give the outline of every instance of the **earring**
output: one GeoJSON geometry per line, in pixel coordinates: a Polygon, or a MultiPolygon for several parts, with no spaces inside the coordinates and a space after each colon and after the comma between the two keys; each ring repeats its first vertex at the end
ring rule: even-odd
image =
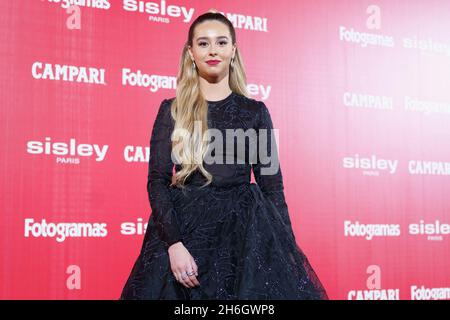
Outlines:
{"type": "Polygon", "coordinates": [[[233,67],[234,69],[234,58],[232,58],[231,61],[230,65],[232,69],[233,67]]]}
{"type": "Polygon", "coordinates": [[[192,60],[192,69],[195,70],[196,69],[196,65],[194,60],[192,60]]]}

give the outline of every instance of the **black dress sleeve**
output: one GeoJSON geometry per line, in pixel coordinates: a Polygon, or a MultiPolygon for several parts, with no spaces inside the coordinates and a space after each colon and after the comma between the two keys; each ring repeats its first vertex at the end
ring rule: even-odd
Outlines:
{"type": "Polygon", "coordinates": [[[274,205],[281,216],[282,220],[292,234],[292,228],[287,205],[285,199],[282,172],[277,150],[277,146],[274,132],[270,129],[273,129],[273,123],[268,109],[263,101],[258,101],[259,106],[259,111],[256,129],[257,133],[257,162],[251,165],[257,183],[266,199],[267,199],[274,205]],[[267,146],[265,150],[260,151],[260,140],[263,139],[262,144],[267,146]],[[278,169],[272,169],[268,172],[264,172],[264,168],[268,168],[272,166],[278,169]],[[262,138],[263,134],[267,138],[262,138]],[[261,131],[259,129],[267,129],[261,131]]]}
{"type": "Polygon", "coordinates": [[[148,172],[147,190],[152,212],[152,219],[154,219],[160,238],[169,246],[177,242],[182,240],[178,224],[176,220],[174,208],[170,196],[170,186],[172,179],[172,173],[174,164],[171,157],[171,134],[173,130],[173,125],[170,110],[170,101],[165,98],[160,105],[153,127],[150,142],[150,152],[148,172]]]}

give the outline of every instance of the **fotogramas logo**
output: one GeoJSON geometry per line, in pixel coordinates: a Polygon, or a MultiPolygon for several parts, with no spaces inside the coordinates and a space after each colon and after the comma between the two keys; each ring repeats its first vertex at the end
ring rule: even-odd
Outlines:
{"type": "Polygon", "coordinates": [[[184,6],[179,6],[175,4],[170,3],[164,0],[157,2],[147,1],[127,0],[123,0],[123,4],[122,9],[128,12],[136,12],[149,15],[148,20],[155,22],[170,23],[172,18],[180,19],[183,23],[188,23],[192,20],[194,12],[194,8],[188,8],[184,6]]]}
{"type": "Polygon", "coordinates": [[[400,289],[382,289],[381,284],[381,268],[377,265],[369,265],[365,272],[369,275],[366,282],[366,289],[358,289],[350,290],[347,296],[348,300],[400,300],[400,289]]]}
{"type": "MultiPolygon", "coordinates": [[[[354,28],[350,28],[343,26],[339,26],[339,40],[341,41],[358,45],[364,48],[369,46],[388,47],[394,47],[395,44],[393,36],[380,34],[378,33],[362,31],[355,30],[354,28]]],[[[372,30],[381,30],[382,25],[381,24],[382,12],[380,7],[375,5],[370,5],[366,10],[367,17],[366,20],[366,25],[367,29],[372,30]]]]}
{"type": "Polygon", "coordinates": [[[409,234],[415,236],[421,236],[426,237],[427,240],[432,241],[443,241],[444,237],[450,235],[450,224],[444,223],[436,219],[434,222],[427,223],[423,220],[420,220],[419,223],[413,223],[409,225],[409,234]]]}
{"type": "Polygon", "coordinates": [[[375,237],[399,237],[401,233],[400,224],[362,224],[357,221],[353,222],[347,219],[344,223],[344,233],[345,237],[359,237],[363,238],[367,240],[371,240],[375,237]]]}
{"type": "Polygon", "coordinates": [[[35,61],[31,67],[31,73],[33,78],[37,80],[42,80],[63,81],[81,83],[89,84],[106,85],[105,78],[105,69],[92,67],[47,63],[39,61],[35,61]]]}
{"type": "Polygon", "coordinates": [[[411,287],[411,300],[446,300],[450,299],[450,287],[430,288],[428,288],[422,285],[421,287],[414,285],[412,286],[411,287]]]}
{"type": "Polygon", "coordinates": [[[421,113],[426,116],[433,114],[441,114],[447,116],[450,114],[450,101],[424,100],[417,97],[404,96],[404,110],[410,112],[421,113]]]}
{"type": "Polygon", "coordinates": [[[172,76],[149,74],[145,73],[140,70],[133,71],[128,68],[122,68],[122,85],[125,86],[140,87],[145,88],[152,92],[156,92],[162,89],[176,89],[176,77],[172,76]]]}
{"type": "Polygon", "coordinates": [[[366,156],[368,157],[361,156],[358,154],[353,155],[342,158],[342,164],[343,168],[348,169],[360,171],[363,175],[374,176],[378,176],[383,173],[388,174],[395,174],[397,170],[398,166],[398,160],[386,159],[380,158],[376,155],[366,156]]]}
{"type": "Polygon", "coordinates": [[[60,5],[63,9],[67,9],[71,6],[75,6],[92,8],[97,9],[102,9],[109,10],[111,6],[108,0],[47,0],[47,2],[56,4],[60,5]]]}
{"type": "Polygon", "coordinates": [[[40,140],[33,140],[27,141],[26,149],[27,153],[35,155],[51,155],[55,156],[56,163],[65,164],[79,164],[82,157],[87,158],[93,158],[95,161],[100,162],[104,161],[109,146],[107,145],[90,144],[86,143],[80,143],[74,138],[70,138],[69,141],[52,141],[52,137],[45,137],[44,141],[40,140]]]}
{"type": "Polygon", "coordinates": [[[46,219],[42,219],[39,223],[32,218],[25,218],[24,237],[32,237],[37,238],[41,237],[50,238],[54,238],[56,242],[60,243],[64,242],[67,238],[80,237],[106,237],[108,233],[106,223],[99,222],[95,223],[75,222],[59,222],[57,223],[53,222],[47,223],[46,219]]]}

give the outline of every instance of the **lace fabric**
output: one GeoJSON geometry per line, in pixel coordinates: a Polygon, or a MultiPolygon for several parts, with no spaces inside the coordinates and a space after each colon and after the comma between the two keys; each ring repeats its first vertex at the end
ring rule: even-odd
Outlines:
{"type": "MultiPolygon", "coordinates": [[[[327,293],[302,250],[298,246],[291,226],[288,207],[285,200],[281,164],[275,174],[262,174],[272,164],[265,161],[279,155],[272,153],[272,145],[275,141],[272,136],[273,125],[269,111],[264,103],[232,92],[228,97],[219,101],[208,101],[208,127],[220,130],[224,137],[226,129],[268,129],[266,154],[261,158],[259,151],[256,162],[213,164],[203,164],[213,176],[213,183],[203,189],[199,187],[206,181],[199,171],[190,176],[185,192],[171,185],[173,167],[170,136],[173,129],[173,120],[170,114],[170,98],[161,103],[153,128],[150,141],[150,153],[147,190],[152,211],[140,253],[123,288],[120,299],[227,299],[328,299],[327,293]],[[197,263],[200,287],[188,288],[177,282],[171,271],[167,248],[176,241],[182,241],[197,263]],[[250,183],[251,169],[257,183],[250,183]]],[[[249,141],[245,141],[246,161],[250,158],[249,141]]],[[[256,138],[259,146],[260,134],[256,138]]],[[[175,171],[181,167],[175,164],[175,171]]]]}

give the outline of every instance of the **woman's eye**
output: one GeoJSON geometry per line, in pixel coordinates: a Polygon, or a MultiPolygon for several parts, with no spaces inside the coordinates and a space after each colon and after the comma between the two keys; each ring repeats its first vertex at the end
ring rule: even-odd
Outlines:
{"type": "MultiPolygon", "coordinates": [[[[201,47],[208,44],[207,42],[200,42],[197,44],[201,47]]],[[[227,41],[221,41],[218,43],[222,46],[227,44],[227,41]]]]}

